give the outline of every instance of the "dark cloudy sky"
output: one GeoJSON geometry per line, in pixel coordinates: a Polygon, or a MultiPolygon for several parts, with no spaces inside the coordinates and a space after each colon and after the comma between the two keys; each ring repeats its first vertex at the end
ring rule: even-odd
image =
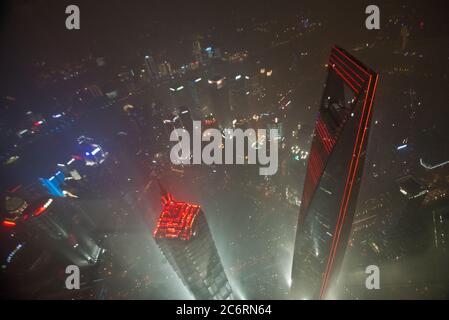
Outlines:
{"type": "MultiPolygon", "coordinates": [[[[0,81],[3,89],[20,85],[21,81],[28,77],[27,68],[33,61],[44,60],[56,64],[72,60],[91,53],[95,55],[121,55],[136,54],[140,47],[161,49],[169,46],[176,49],[176,41],[184,37],[191,37],[196,33],[205,33],[213,27],[226,30],[237,21],[250,21],[252,17],[290,19],[295,13],[303,11],[315,19],[320,19],[327,24],[328,36],[336,39],[340,37],[349,37],[358,32],[363,32],[365,15],[364,8],[373,1],[350,1],[292,0],[288,1],[250,0],[206,0],[175,1],[163,0],[7,0],[1,2],[0,41],[0,65],[2,77],[0,81]],[[81,11],[81,30],[71,31],[65,29],[65,7],[70,4],[77,4],[81,11]],[[147,37],[141,38],[144,33],[147,37]]],[[[428,24],[447,21],[443,2],[421,1],[425,10],[418,9],[418,14],[428,14],[428,24]]],[[[375,2],[381,7],[381,20],[391,6],[400,7],[399,1],[395,0],[390,1],[383,0],[375,2]]],[[[232,39],[225,39],[227,31],[222,31],[221,45],[226,46],[232,39]]],[[[410,4],[412,0],[404,2],[410,4]]]]}

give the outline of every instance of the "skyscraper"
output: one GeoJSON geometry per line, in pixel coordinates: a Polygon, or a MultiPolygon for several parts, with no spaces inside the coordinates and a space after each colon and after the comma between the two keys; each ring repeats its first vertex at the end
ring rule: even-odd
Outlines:
{"type": "Polygon", "coordinates": [[[71,200],[60,198],[40,197],[28,203],[28,202],[16,196],[11,197],[7,196],[5,200],[6,216],[4,216],[2,224],[7,227],[17,229],[18,233],[17,237],[22,240],[28,242],[32,242],[43,248],[56,252],[68,262],[75,264],[80,267],[92,265],[96,263],[104,251],[96,242],[91,234],[93,226],[91,220],[87,217],[85,212],[71,200]]]}
{"type": "Polygon", "coordinates": [[[210,107],[211,109],[211,100],[209,90],[209,85],[207,81],[201,77],[197,76],[198,77],[194,77],[187,81],[187,88],[190,94],[193,103],[191,109],[192,113],[196,118],[200,118],[211,112],[210,107]]]}
{"type": "Polygon", "coordinates": [[[326,298],[330,285],[335,283],[346,248],[356,204],[365,157],[374,97],[379,76],[341,48],[333,46],[328,65],[328,75],[316,123],[307,169],[297,227],[292,272],[292,283],[291,294],[293,299],[307,299],[326,298]]]}
{"type": "Polygon", "coordinates": [[[211,109],[213,114],[221,125],[225,127],[232,121],[231,110],[229,104],[229,86],[225,76],[217,76],[208,80],[209,87],[211,100],[211,109]]]}
{"type": "Polygon", "coordinates": [[[162,62],[164,63],[159,64],[159,72],[163,79],[168,79],[173,75],[172,68],[170,63],[166,61],[162,62]]]}
{"type": "Polygon", "coordinates": [[[184,202],[175,201],[169,193],[163,192],[162,201],[163,208],[155,229],[153,235],[158,245],[169,262],[180,278],[196,299],[207,300],[216,300],[233,299],[232,291],[226,275],[224,271],[208,225],[200,206],[184,202]]]}
{"type": "Polygon", "coordinates": [[[193,51],[192,49],[194,59],[202,65],[204,63],[203,59],[203,55],[200,41],[199,40],[195,40],[193,43],[193,51]]]}
{"type": "Polygon", "coordinates": [[[159,71],[157,67],[156,63],[153,57],[154,56],[146,55],[145,58],[145,63],[148,74],[149,80],[155,80],[159,78],[159,71]]]}
{"type": "Polygon", "coordinates": [[[248,83],[249,77],[239,74],[234,77],[230,79],[229,84],[230,89],[229,90],[229,106],[233,116],[241,116],[241,117],[245,116],[249,109],[249,87],[248,83]]]}
{"type": "Polygon", "coordinates": [[[415,253],[422,253],[429,249],[432,242],[433,231],[432,224],[432,215],[423,213],[424,211],[423,202],[429,189],[411,175],[407,175],[396,180],[396,183],[399,189],[394,195],[395,201],[397,198],[397,205],[398,209],[393,223],[396,222],[391,234],[386,234],[390,241],[390,247],[395,250],[396,256],[409,255],[415,253]]]}

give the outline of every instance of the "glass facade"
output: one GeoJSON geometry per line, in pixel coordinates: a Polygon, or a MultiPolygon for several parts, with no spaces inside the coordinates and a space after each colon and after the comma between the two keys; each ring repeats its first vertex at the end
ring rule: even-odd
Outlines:
{"type": "Polygon", "coordinates": [[[291,294],[293,299],[308,299],[325,298],[330,284],[334,282],[345,251],[354,213],[363,167],[371,117],[373,101],[378,79],[378,75],[366,67],[341,48],[333,47],[328,64],[328,75],[315,127],[306,176],[297,228],[293,261],[291,294]]]}
{"type": "Polygon", "coordinates": [[[163,209],[155,230],[153,235],[158,245],[169,262],[180,278],[196,299],[203,300],[218,300],[233,299],[232,291],[224,270],[204,214],[199,206],[183,202],[174,201],[171,195],[167,194],[163,199],[163,209]]]}

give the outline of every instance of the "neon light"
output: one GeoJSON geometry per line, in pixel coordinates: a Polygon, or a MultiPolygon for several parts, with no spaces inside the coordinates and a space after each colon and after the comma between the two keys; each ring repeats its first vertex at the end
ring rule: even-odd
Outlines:
{"type": "Polygon", "coordinates": [[[331,58],[335,58],[336,59],[345,66],[349,70],[355,75],[364,83],[367,80],[365,79],[364,79],[350,67],[336,55],[335,54],[331,54],[331,58]]]}
{"type": "Polygon", "coordinates": [[[12,227],[16,226],[16,223],[12,221],[6,220],[5,219],[2,223],[3,226],[8,227],[12,227]]]}
{"type": "Polygon", "coordinates": [[[241,75],[237,75],[235,78],[235,80],[238,80],[242,78],[242,76],[241,75]]]}
{"type": "Polygon", "coordinates": [[[102,150],[98,147],[94,149],[91,154],[94,155],[101,151],[102,150]]]}
{"type": "Polygon", "coordinates": [[[53,199],[49,198],[51,199],[48,199],[46,203],[37,209],[36,210],[33,214],[34,217],[40,216],[51,204],[53,201],[53,199]]]}
{"type": "Polygon", "coordinates": [[[335,64],[331,64],[332,67],[343,80],[358,94],[359,92],[359,90],[353,86],[349,80],[340,72],[339,71],[336,66],[335,64]]]}
{"type": "Polygon", "coordinates": [[[46,208],[42,206],[38,208],[33,214],[33,216],[37,217],[38,216],[42,214],[46,209],[46,208]]]}
{"type": "Polygon", "coordinates": [[[197,83],[201,81],[202,79],[203,78],[198,78],[193,81],[196,83],[197,83]]]}
{"type": "Polygon", "coordinates": [[[406,144],[404,144],[399,146],[395,149],[400,150],[405,148],[409,145],[406,144]]]}
{"type": "Polygon", "coordinates": [[[351,59],[346,55],[338,48],[335,46],[332,48],[334,49],[347,59],[349,61],[353,64],[359,69],[366,74],[366,75],[371,77],[371,75],[364,69],[358,64],[351,59]]]}
{"type": "Polygon", "coordinates": [[[336,71],[339,76],[353,89],[356,93],[359,93],[359,90],[354,87],[346,77],[345,79],[345,76],[340,72],[339,72],[335,66],[336,65],[331,65],[331,67],[332,67],[334,71],[336,71]]]}
{"type": "Polygon", "coordinates": [[[324,123],[321,119],[319,119],[317,124],[321,129],[323,136],[323,138],[326,143],[328,147],[328,154],[332,150],[333,144],[331,140],[331,139],[327,133],[327,130],[324,123]]]}
{"type": "Polygon", "coordinates": [[[316,124],[317,131],[319,132],[323,146],[325,147],[325,151],[329,154],[331,150],[332,146],[331,146],[329,141],[327,139],[324,133],[324,130],[322,126],[322,124],[319,119],[316,124]]]}
{"type": "Polygon", "coordinates": [[[318,133],[320,137],[321,143],[324,148],[327,154],[328,153],[330,152],[329,146],[328,146],[323,134],[320,127],[318,122],[317,121],[316,128],[318,133]]]}
{"type": "Polygon", "coordinates": [[[360,88],[361,88],[361,84],[358,83],[348,72],[337,63],[334,61],[332,57],[329,60],[331,64],[340,68],[340,70],[344,72],[347,77],[352,80],[354,84],[355,84],[360,88]]]}
{"type": "Polygon", "coordinates": [[[7,257],[6,261],[8,264],[11,263],[12,260],[17,253],[23,246],[23,244],[19,243],[13,251],[9,253],[8,257],[7,257]]]}
{"type": "Polygon", "coordinates": [[[324,132],[329,141],[332,147],[335,143],[335,138],[330,133],[326,124],[323,119],[320,119],[320,121],[322,125],[324,132]]]}
{"type": "Polygon", "coordinates": [[[155,229],[153,232],[153,237],[158,238],[177,239],[188,242],[193,234],[193,223],[200,212],[200,206],[188,203],[176,201],[172,198],[171,194],[167,194],[161,197],[161,201],[163,206],[161,215],[160,216],[155,229]]]}
{"type": "Polygon", "coordinates": [[[420,161],[421,167],[422,165],[425,169],[432,170],[436,168],[441,167],[447,164],[449,164],[449,160],[447,161],[445,161],[441,163],[434,165],[433,166],[425,163],[421,157],[420,161]]]}

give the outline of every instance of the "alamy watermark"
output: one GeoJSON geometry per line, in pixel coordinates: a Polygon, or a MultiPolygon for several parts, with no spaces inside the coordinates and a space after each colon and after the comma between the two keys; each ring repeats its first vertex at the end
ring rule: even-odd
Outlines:
{"type": "Polygon", "coordinates": [[[70,15],[66,18],[65,24],[67,29],[70,30],[79,30],[80,28],[80,10],[78,6],[76,5],[70,5],[66,7],[65,13],[70,15]]]}
{"type": "Polygon", "coordinates": [[[368,290],[372,290],[374,289],[379,290],[380,288],[380,270],[378,266],[374,265],[370,265],[366,267],[365,272],[368,275],[365,281],[365,286],[368,290]]]}
{"type": "Polygon", "coordinates": [[[370,15],[366,18],[365,23],[365,27],[369,30],[379,30],[380,28],[380,10],[378,6],[376,5],[368,5],[365,10],[365,13],[370,15]]]}
{"type": "Polygon", "coordinates": [[[266,129],[247,129],[244,131],[241,129],[226,129],[222,131],[213,128],[202,131],[200,121],[193,121],[192,140],[189,131],[182,129],[175,129],[171,132],[170,141],[178,143],[172,147],[170,154],[170,158],[173,164],[177,165],[186,164],[205,164],[209,165],[214,164],[260,164],[259,175],[274,175],[278,170],[278,145],[280,137],[278,129],[269,129],[268,134],[266,129]],[[209,142],[209,143],[202,148],[202,142],[209,142]],[[245,148],[245,138],[247,142],[247,148],[245,148]],[[224,153],[224,162],[223,159],[223,151],[224,153]]]}
{"type": "Polygon", "coordinates": [[[66,289],[71,290],[79,290],[80,288],[80,270],[78,266],[74,265],[68,265],[66,268],[65,273],[68,274],[65,281],[65,285],[66,289]]]}

